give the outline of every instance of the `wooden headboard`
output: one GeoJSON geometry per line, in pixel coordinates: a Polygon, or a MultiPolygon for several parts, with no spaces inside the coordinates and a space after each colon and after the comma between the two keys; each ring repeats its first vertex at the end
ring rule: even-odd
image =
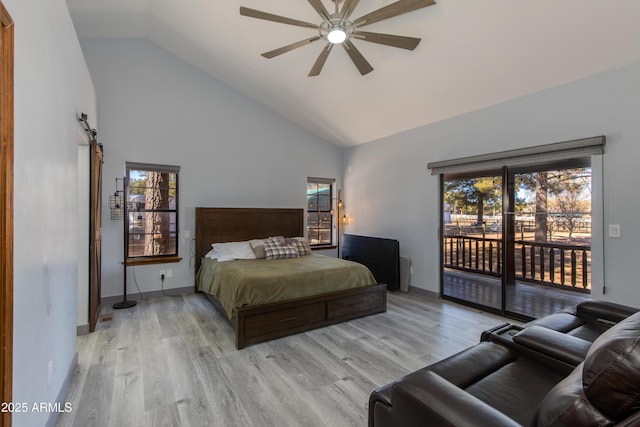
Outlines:
{"type": "Polygon", "coordinates": [[[303,209],[269,208],[218,208],[196,207],[195,212],[195,271],[197,272],[200,266],[201,257],[211,250],[211,244],[264,238],[272,236],[297,237],[304,236],[304,218],[303,209]]]}

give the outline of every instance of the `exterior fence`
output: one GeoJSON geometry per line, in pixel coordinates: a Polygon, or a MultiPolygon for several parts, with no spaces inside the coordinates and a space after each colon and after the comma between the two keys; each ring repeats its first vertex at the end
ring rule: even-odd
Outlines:
{"type": "MultiPolygon", "coordinates": [[[[515,253],[516,279],[581,292],[590,292],[590,281],[591,271],[590,267],[591,247],[583,245],[573,245],[561,243],[545,243],[520,240],[516,240],[514,249],[515,253]]],[[[502,276],[502,239],[461,235],[445,235],[444,240],[444,267],[453,269],[495,276],[502,276]]]]}

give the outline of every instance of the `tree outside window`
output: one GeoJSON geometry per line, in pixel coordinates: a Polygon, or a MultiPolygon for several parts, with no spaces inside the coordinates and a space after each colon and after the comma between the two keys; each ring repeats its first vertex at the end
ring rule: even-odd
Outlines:
{"type": "Polygon", "coordinates": [[[125,235],[127,242],[127,259],[178,256],[177,236],[178,232],[178,177],[179,167],[169,166],[127,163],[126,189],[128,214],[125,219],[125,235]]]}

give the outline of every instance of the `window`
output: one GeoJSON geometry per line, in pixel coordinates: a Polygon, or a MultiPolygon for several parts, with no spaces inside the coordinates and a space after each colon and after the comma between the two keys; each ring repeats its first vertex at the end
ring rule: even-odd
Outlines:
{"type": "Polygon", "coordinates": [[[333,210],[332,206],[333,198],[333,188],[336,180],[320,178],[308,178],[307,185],[307,237],[311,245],[318,246],[333,245],[333,210]]]}
{"type": "Polygon", "coordinates": [[[127,203],[127,214],[125,218],[126,259],[152,262],[178,256],[177,236],[178,232],[178,177],[179,167],[175,166],[154,165],[133,163],[126,163],[126,170],[125,191],[127,203]]]}

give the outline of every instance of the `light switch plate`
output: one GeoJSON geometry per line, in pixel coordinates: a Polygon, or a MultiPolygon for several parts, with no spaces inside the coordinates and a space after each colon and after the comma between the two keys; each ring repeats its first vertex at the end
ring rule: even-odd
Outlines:
{"type": "Polygon", "coordinates": [[[622,237],[621,236],[620,224],[609,224],[609,237],[616,238],[622,237]]]}

